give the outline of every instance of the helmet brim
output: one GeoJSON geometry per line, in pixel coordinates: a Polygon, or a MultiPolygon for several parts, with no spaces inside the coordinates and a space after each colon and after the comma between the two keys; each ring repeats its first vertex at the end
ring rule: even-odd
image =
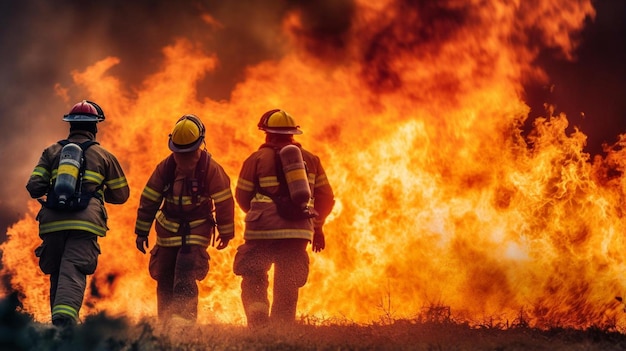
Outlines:
{"type": "Polygon", "coordinates": [[[198,149],[202,143],[203,142],[203,138],[202,137],[193,143],[185,145],[178,145],[173,142],[170,137],[168,144],[169,149],[174,152],[178,152],[181,153],[194,151],[198,149]]]}
{"type": "Polygon", "coordinates": [[[100,116],[87,114],[67,114],[69,115],[64,115],[63,120],[63,121],[70,122],[99,122],[103,120],[100,116]]]}
{"type": "Polygon", "coordinates": [[[266,128],[263,130],[267,133],[277,134],[292,135],[299,135],[304,133],[301,130],[293,128],[284,129],[280,128],[266,128]]]}

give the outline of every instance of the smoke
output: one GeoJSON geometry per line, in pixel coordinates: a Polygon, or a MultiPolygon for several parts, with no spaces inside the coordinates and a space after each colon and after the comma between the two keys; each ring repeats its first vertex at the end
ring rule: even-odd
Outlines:
{"type": "MultiPolygon", "coordinates": [[[[356,19],[354,1],[269,1],[253,0],[231,1],[187,1],[167,2],[146,0],[134,1],[25,0],[0,2],[0,23],[5,30],[0,38],[0,50],[3,54],[0,69],[0,83],[4,88],[0,101],[0,138],[2,145],[0,156],[5,178],[0,184],[0,242],[5,241],[7,228],[21,217],[29,200],[24,186],[43,148],[66,135],[67,127],[60,119],[77,100],[89,97],[72,83],[71,74],[107,57],[118,57],[120,62],[110,70],[110,74],[122,78],[129,91],[141,85],[143,78],[159,69],[162,59],[161,49],[177,38],[184,37],[218,58],[218,67],[198,83],[198,99],[228,100],[233,88],[245,78],[246,67],[262,61],[280,58],[285,51],[289,40],[294,40],[300,48],[326,65],[340,64],[347,56],[356,55],[367,64],[362,74],[372,90],[382,93],[402,87],[396,68],[390,65],[395,55],[410,54],[425,55],[445,43],[447,37],[462,34],[463,28],[479,20],[469,5],[464,6],[452,1],[392,1],[379,11],[388,11],[387,23],[381,23],[362,47],[354,48],[348,36],[356,19]],[[282,28],[293,11],[301,13],[301,23],[292,32],[293,38],[284,37],[282,28]]],[[[545,115],[544,103],[550,103],[570,117],[571,127],[577,126],[588,135],[588,152],[600,153],[602,144],[614,142],[618,134],[626,132],[626,74],[624,66],[626,55],[623,39],[626,35],[626,3],[619,0],[595,1],[596,18],[589,20],[579,39],[579,47],[565,54],[549,43],[547,38],[521,37],[510,38],[521,46],[539,50],[535,64],[547,72],[545,81],[530,81],[524,86],[532,118],[545,115]]],[[[442,78],[434,90],[460,89],[459,83],[442,78]]]]}
{"type": "Polygon", "coordinates": [[[161,49],[177,38],[184,37],[219,58],[218,68],[206,76],[198,85],[198,99],[209,98],[216,100],[227,99],[233,87],[244,78],[245,68],[260,61],[279,58],[283,52],[285,39],[279,33],[285,13],[301,8],[306,13],[302,36],[319,37],[333,43],[339,32],[345,30],[347,17],[340,14],[351,9],[350,1],[320,1],[313,7],[305,1],[188,1],[166,2],[148,0],[132,1],[114,0],[105,2],[95,1],[63,0],[54,3],[44,0],[0,2],[0,22],[5,30],[0,39],[0,50],[3,54],[0,70],[0,83],[5,88],[0,98],[0,139],[3,145],[0,154],[0,161],[4,166],[5,181],[0,182],[0,242],[6,241],[6,229],[18,220],[25,211],[29,198],[24,186],[44,147],[67,136],[67,124],[60,119],[76,101],[89,97],[73,84],[71,74],[107,57],[118,57],[120,63],[109,70],[111,75],[121,77],[129,91],[139,86],[147,75],[159,70],[163,55],[161,49]]]}

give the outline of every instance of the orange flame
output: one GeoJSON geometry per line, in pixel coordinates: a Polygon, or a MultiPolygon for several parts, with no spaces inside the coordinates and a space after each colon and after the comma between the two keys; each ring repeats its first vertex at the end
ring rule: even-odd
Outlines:
{"type": "MultiPolygon", "coordinates": [[[[276,106],[292,113],[305,132],[298,140],[321,157],[337,196],[337,205],[326,224],[327,249],[320,254],[311,254],[311,272],[308,283],[301,291],[299,314],[367,323],[389,313],[395,318],[414,318],[426,305],[443,304],[472,321],[496,315],[512,321],[523,311],[535,325],[582,327],[606,323],[625,324],[624,316],[615,297],[624,293],[624,215],[626,187],[626,136],[593,161],[582,151],[587,137],[579,130],[567,135],[567,116],[553,115],[537,119],[528,138],[522,138],[522,128],[529,111],[521,96],[523,78],[546,78],[531,63],[536,50],[515,43],[525,41],[526,28],[536,28],[545,44],[563,49],[567,56],[575,46],[570,37],[594,11],[588,0],[558,2],[516,2],[483,4],[462,30],[446,31],[446,23],[440,23],[445,37],[408,51],[400,46],[386,48],[395,54],[382,57],[364,45],[368,34],[386,27],[396,40],[412,41],[420,33],[402,32],[402,25],[418,20],[387,11],[387,3],[360,2],[351,40],[342,62],[332,66],[310,57],[298,43],[299,14],[288,16],[283,26],[291,41],[285,45],[292,48],[279,62],[264,62],[249,68],[245,80],[233,90],[230,101],[196,100],[196,83],[218,66],[218,58],[181,39],[163,49],[164,63],[159,72],[146,78],[141,88],[131,94],[121,80],[106,73],[119,59],[107,58],[73,75],[75,82],[103,107],[109,116],[99,132],[101,143],[120,158],[130,183],[132,196],[125,206],[108,206],[110,232],[101,242],[103,253],[87,294],[83,315],[105,310],[137,319],[156,315],[156,286],[147,272],[148,257],[135,250],[133,229],[139,196],[154,166],[168,154],[166,139],[177,117],[188,112],[200,115],[208,129],[207,148],[232,177],[234,187],[241,162],[262,142],[263,134],[255,128],[259,115],[276,106]]],[[[12,287],[24,293],[23,308],[40,320],[48,320],[47,278],[40,273],[33,252],[38,243],[34,201],[27,216],[9,229],[9,240],[2,245],[4,272],[10,274],[12,287]]],[[[201,299],[199,315],[200,322],[244,323],[238,279],[231,271],[232,260],[243,230],[243,213],[237,212],[237,240],[224,252],[209,248],[212,259],[209,276],[199,284],[201,299]]]]}

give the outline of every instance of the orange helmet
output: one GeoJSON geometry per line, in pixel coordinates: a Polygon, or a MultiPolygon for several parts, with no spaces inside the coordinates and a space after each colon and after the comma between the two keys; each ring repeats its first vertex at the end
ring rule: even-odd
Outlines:
{"type": "Polygon", "coordinates": [[[75,104],[72,108],[68,114],[64,115],[63,121],[70,122],[100,122],[104,121],[105,117],[102,109],[95,102],[84,100],[80,102],[75,104]]]}
{"type": "Polygon", "coordinates": [[[185,114],[176,123],[172,132],[169,136],[169,141],[168,145],[171,151],[176,152],[190,152],[198,149],[204,140],[205,136],[205,127],[199,118],[192,114],[185,114]]]}
{"type": "Polygon", "coordinates": [[[294,119],[291,115],[284,111],[279,109],[273,109],[263,114],[258,124],[259,129],[265,131],[266,133],[283,134],[302,134],[302,132],[299,128],[294,119]]]}

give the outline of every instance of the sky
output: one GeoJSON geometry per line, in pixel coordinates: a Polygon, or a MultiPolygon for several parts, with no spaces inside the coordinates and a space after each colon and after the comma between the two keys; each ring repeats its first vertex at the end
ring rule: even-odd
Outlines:
{"type": "MultiPolygon", "coordinates": [[[[199,83],[197,98],[228,99],[233,87],[244,78],[245,68],[259,62],[280,57],[281,53],[271,41],[271,33],[278,30],[284,14],[297,7],[305,14],[305,25],[310,35],[338,47],[354,13],[354,5],[350,0],[330,1],[317,1],[312,5],[305,1],[267,1],[253,0],[231,1],[164,1],[142,0],[134,1],[23,0],[0,2],[0,53],[0,84],[4,87],[0,99],[0,161],[8,181],[0,182],[0,242],[6,239],[6,229],[24,214],[29,197],[24,186],[41,152],[41,147],[67,136],[67,126],[60,120],[74,101],[65,101],[59,97],[59,86],[72,87],[71,71],[80,70],[108,56],[120,57],[120,63],[111,69],[111,74],[122,77],[128,86],[140,85],[143,78],[158,68],[162,48],[178,37],[186,37],[206,44],[218,57],[229,58],[199,83]],[[216,21],[214,27],[200,14],[208,14],[216,21]]],[[[592,154],[602,154],[602,143],[615,143],[618,135],[626,131],[626,0],[600,0],[593,3],[597,13],[595,19],[589,20],[581,36],[581,43],[572,60],[568,60],[549,50],[541,51],[536,64],[544,68],[549,78],[548,84],[526,86],[526,102],[531,108],[529,124],[534,117],[545,115],[544,103],[554,105],[556,111],[565,113],[570,121],[570,128],[579,127],[588,137],[587,151],[592,154]]],[[[66,95],[75,96],[70,90],[66,95]]]]}

